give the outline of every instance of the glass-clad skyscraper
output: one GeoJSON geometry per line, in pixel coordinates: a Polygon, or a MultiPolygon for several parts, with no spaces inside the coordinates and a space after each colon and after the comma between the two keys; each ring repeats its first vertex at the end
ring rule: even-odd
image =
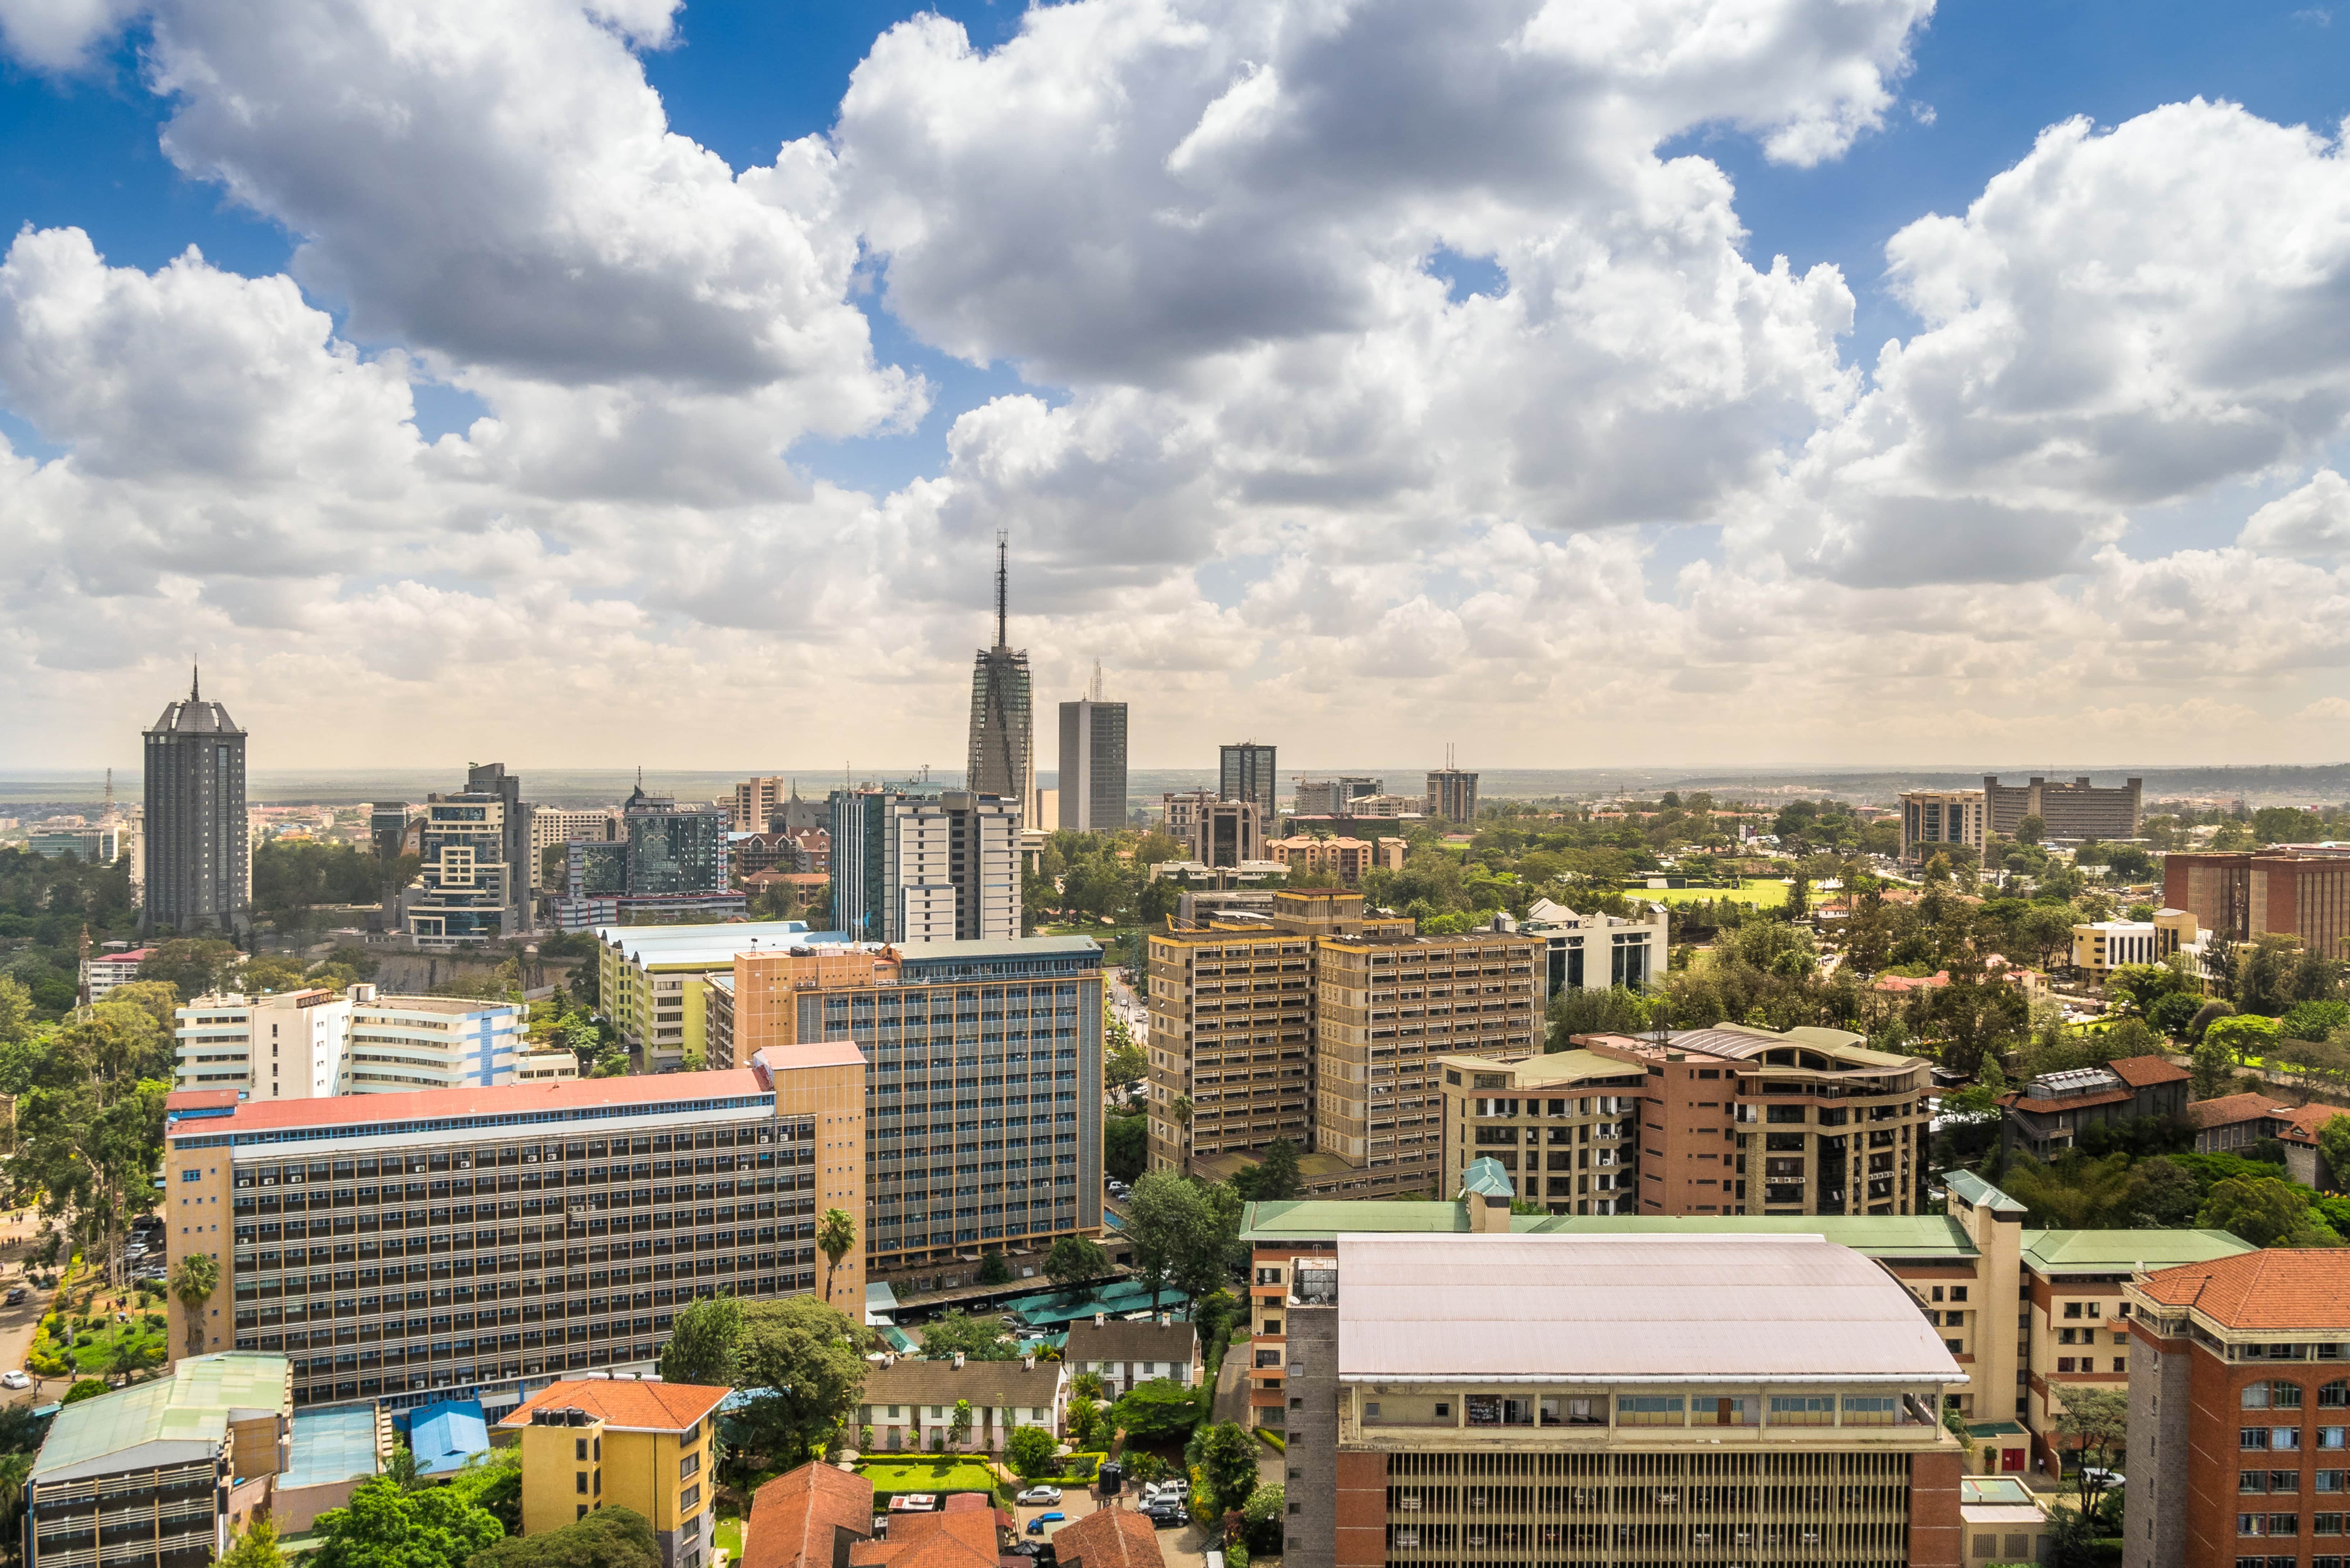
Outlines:
{"type": "Polygon", "coordinates": [[[199,682],[192,678],[190,698],[170,703],[144,737],[144,894],[141,926],[189,931],[203,929],[243,930],[249,922],[250,867],[245,786],[245,732],[235,725],[222,704],[202,701],[199,682]]]}

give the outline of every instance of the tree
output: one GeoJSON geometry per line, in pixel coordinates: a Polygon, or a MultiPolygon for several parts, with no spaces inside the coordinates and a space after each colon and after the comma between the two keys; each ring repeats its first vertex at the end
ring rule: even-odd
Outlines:
{"type": "Polygon", "coordinates": [[[832,1295],[834,1276],[842,1260],[856,1244],[856,1227],[853,1220],[843,1209],[828,1208],[820,1219],[816,1238],[818,1248],[827,1257],[826,1298],[828,1303],[832,1295]]]}
{"type": "Polygon", "coordinates": [[[1080,1394],[1072,1397],[1066,1410],[1066,1423],[1071,1443],[1081,1449],[1087,1447],[1096,1436],[1096,1428],[1101,1418],[1101,1407],[1095,1397],[1080,1394]]]}
{"type": "Polygon", "coordinates": [[[854,1410],[867,1370],[861,1355],[870,1336],[846,1315],[823,1303],[803,1296],[746,1303],[738,1359],[742,1385],[765,1389],[736,1413],[744,1449],[786,1469],[822,1456],[854,1410]]]}
{"type": "Polygon", "coordinates": [[[1561,991],[1553,1000],[1548,1012],[1544,1048],[1550,1054],[1572,1048],[1573,1036],[1594,1033],[1638,1033],[1650,1026],[1651,1003],[1638,993],[1619,986],[1605,990],[1571,987],[1561,991]]]}
{"type": "Polygon", "coordinates": [[[1129,1442],[1153,1442],[1189,1434],[1205,1412],[1205,1404],[1195,1392],[1170,1379],[1159,1378],[1138,1383],[1115,1403],[1109,1414],[1114,1427],[1125,1432],[1129,1442]]]}
{"type": "Polygon", "coordinates": [[[1207,1517],[1217,1518],[1243,1508],[1258,1485],[1258,1447],[1246,1429],[1229,1420],[1205,1428],[1200,1437],[1198,1465],[1209,1496],[1210,1511],[1207,1517]]]}
{"type": "Polygon", "coordinates": [[[1073,1378],[1071,1386],[1072,1395],[1098,1401],[1106,1396],[1106,1385],[1100,1374],[1090,1372],[1081,1372],[1073,1378]]]}
{"type": "Polygon", "coordinates": [[[1008,1263],[1000,1253],[989,1253],[983,1257],[977,1275],[977,1281],[981,1285],[990,1287],[1001,1286],[1012,1282],[1014,1277],[1008,1263]]]}
{"type": "Polygon", "coordinates": [[[186,1314],[188,1354],[195,1356],[204,1353],[206,1338],[205,1311],[221,1281],[218,1261],[207,1252],[190,1252],[182,1257],[171,1276],[169,1288],[186,1314]]]}
{"type": "Polygon", "coordinates": [[[660,1355],[659,1372],[665,1382],[708,1386],[731,1386],[735,1381],[737,1347],[743,1332],[743,1307],[735,1297],[716,1297],[694,1302],[677,1315],[671,1337],[660,1355]]]}
{"type": "Polygon", "coordinates": [[[2128,1397],[2125,1390],[2076,1385],[2065,1386],[2057,1424],[2060,1451],[2068,1449],[2076,1454],[2080,1464],[2075,1478],[2083,1514],[2093,1514],[2106,1484],[2100,1473],[2110,1469],[2113,1454],[2126,1443],[2128,1419],[2128,1397]]]}
{"type": "Polygon", "coordinates": [[[464,1563],[504,1536],[501,1522],[456,1488],[436,1487],[406,1493],[390,1479],[379,1476],[359,1484],[348,1506],[320,1514],[312,1529],[317,1545],[306,1568],[438,1568],[464,1563]]]}
{"type": "Polygon", "coordinates": [[[61,1404],[70,1405],[109,1393],[109,1386],[103,1378],[90,1377],[78,1380],[72,1385],[62,1399],[61,1404]]]}
{"type": "Polygon", "coordinates": [[[1104,1122],[1105,1146],[1104,1168],[1110,1177],[1130,1183],[1140,1179],[1147,1166],[1148,1149],[1147,1117],[1140,1115],[1106,1116],[1104,1122]]]}
{"type": "Polygon", "coordinates": [[[2335,1116],[2319,1126],[2316,1135],[2320,1152],[2331,1187],[2337,1190],[2350,1185],[2350,1115],[2335,1116]]]}
{"type": "Polygon", "coordinates": [[[1069,1235],[1057,1238],[1047,1254],[1044,1271],[1046,1277],[1063,1289],[1072,1291],[1080,1283],[1106,1275],[1112,1266],[1106,1249],[1088,1238],[1069,1235]]]}
{"type": "Polygon", "coordinates": [[[1049,1429],[1039,1426],[1021,1426],[1015,1429],[1006,1443],[1005,1461],[1014,1473],[1026,1480],[1055,1473],[1056,1445],[1049,1429]]]}
{"type": "Polygon", "coordinates": [[[2204,1031],[2202,1044],[2216,1044],[2226,1049],[2236,1063],[2249,1064],[2252,1058],[2264,1055],[2273,1050],[2278,1037],[2277,1024],[2273,1019],[2250,1014],[2240,1014],[2212,1020],[2204,1031]]]}
{"type": "MultiPolygon", "coordinates": [[[[1295,1146],[1286,1137],[1276,1137],[1265,1149],[1255,1168],[1243,1173],[1246,1179],[1243,1196],[1253,1200],[1266,1201],[1294,1199],[1302,1188],[1295,1146]]],[[[1242,1185],[1240,1178],[1235,1178],[1235,1186],[1242,1185]]]]}
{"type": "Polygon", "coordinates": [[[961,1353],[967,1360],[997,1361],[1013,1359],[1018,1353],[997,1323],[970,1315],[960,1309],[950,1309],[921,1327],[920,1344],[926,1360],[947,1360],[961,1353]]]}
{"type": "Polygon", "coordinates": [[[170,940],[152,950],[138,969],[139,980],[171,982],[182,1002],[191,1002],[200,995],[224,991],[234,983],[244,957],[232,943],[215,939],[182,939],[170,940]]]}
{"type": "Polygon", "coordinates": [[[228,1550],[217,1559],[217,1568],[285,1568],[286,1560],[277,1544],[276,1535],[271,1521],[265,1516],[255,1520],[249,1531],[233,1535],[228,1550]]]}
{"type": "Polygon", "coordinates": [[[650,1521],[633,1510],[608,1505],[591,1511],[569,1524],[533,1535],[501,1541],[476,1554],[463,1568],[659,1568],[662,1559],[650,1521]]]}
{"type": "Polygon", "coordinates": [[[2045,837],[2046,826],[2044,820],[2040,815],[2026,815],[2019,823],[2015,836],[2016,842],[2024,845],[2036,846],[2041,844],[2045,837]]]}
{"type": "Polygon", "coordinates": [[[1240,1510],[1243,1539],[1252,1557],[1278,1553],[1283,1547],[1284,1521],[1285,1515],[1285,1491],[1283,1484],[1258,1485],[1240,1510]]]}
{"type": "Polygon", "coordinates": [[[2196,1222],[2202,1228],[2227,1230],[2255,1247],[2341,1246],[2342,1239],[2311,1212],[2308,1191],[2279,1177],[2232,1177],[2218,1182],[2210,1190],[2196,1222]]]}
{"type": "Polygon", "coordinates": [[[1181,1278],[1196,1277],[1201,1254],[1213,1252],[1221,1264],[1221,1250],[1216,1244],[1214,1218],[1197,1185],[1171,1172],[1155,1171],[1145,1175],[1136,1185],[1127,1206],[1128,1231],[1139,1272],[1151,1283],[1151,1310],[1156,1311],[1161,1295],[1171,1283],[1182,1290],[1181,1278]]]}
{"type": "Polygon", "coordinates": [[[949,1426],[950,1445],[960,1451],[969,1440],[972,1426],[972,1408],[968,1399],[958,1399],[951,1409],[949,1426]]]}
{"type": "Polygon", "coordinates": [[[2198,1100],[2213,1098],[2222,1094],[2232,1075],[2235,1064],[2234,1055],[2224,1042],[2207,1038],[2193,1049],[2190,1070],[2190,1096],[2198,1100]]]}

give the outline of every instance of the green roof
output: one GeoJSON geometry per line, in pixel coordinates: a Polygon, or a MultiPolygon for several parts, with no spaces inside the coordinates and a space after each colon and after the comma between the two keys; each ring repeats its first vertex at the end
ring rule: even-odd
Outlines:
{"type": "Polygon", "coordinates": [[[2026,1206],[2006,1194],[1975,1173],[1962,1170],[1948,1172],[1944,1178],[1945,1189],[1974,1207],[1990,1207],[1995,1213],[2028,1213],[2026,1206]]]}
{"type": "Polygon", "coordinates": [[[1913,1216],[1517,1216],[1512,1229],[1523,1234],[1814,1234],[1872,1258],[1974,1258],[1977,1250],[1962,1227],[1945,1215],[1913,1216]]]}
{"type": "MultiPolygon", "coordinates": [[[[1962,1227],[1946,1216],[1569,1216],[1518,1215],[1512,1218],[1513,1232],[1530,1234],[1815,1234],[1873,1258],[1973,1258],[1975,1248],[1962,1227]]],[[[1243,1239],[1265,1242],[1334,1239],[1340,1234],[1459,1232],[1470,1228],[1459,1203],[1426,1200],[1297,1200],[1253,1203],[1244,1215],[1243,1239]]]]}
{"type": "Polygon", "coordinates": [[[1524,1090],[1553,1083],[1600,1076],[1646,1078],[1644,1065],[1579,1048],[1509,1061],[1466,1055],[1449,1055],[1439,1059],[1451,1065],[1496,1073],[1508,1073],[1515,1088],[1524,1090]]]}
{"type": "Polygon", "coordinates": [[[1462,1191],[1468,1193],[1472,1192],[1483,1197],[1506,1199],[1514,1198],[1514,1184],[1497,1159],[1482,1158],[1470,1163],[1464,1173],[1462,1191]]]}
{"type": "Polygon", "coordinates": [[[2123,1273],[2205,1262],[2254,1250],[2251,1245],[2224,1230],[2027,1230],[2021,1238],[2025,1266],[2045,1274],[2071,1272],[2123,1273]]]}
{"type": "Polygon", "coordinates": [[[37,1457],[32,1476],[36,1481],[151,1443],[195,1443],[215,1448],[225,1435],[233,1412],[277,1412],[286,1407],[290,1387],[289,1362],[283,1355],[224,1353],[180,1360],[172,1367],[172,1376],[67,1406],[57,1415],[37,1457]]]}

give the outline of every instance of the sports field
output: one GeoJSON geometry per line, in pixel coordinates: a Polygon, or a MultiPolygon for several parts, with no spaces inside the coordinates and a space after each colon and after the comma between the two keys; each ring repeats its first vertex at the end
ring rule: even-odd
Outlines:
{"type": "Polygon", "coordinates": [[[1752,877],[1738,888],[1707,888],[1654,889],[1633,887],[1623,888],[1625,898],[1670,904],[1681,904],[1707,900],[1742,902],[1762,908],[1777,908],[1785,905],[1789,889],[1786,881],[1752,877]]]}

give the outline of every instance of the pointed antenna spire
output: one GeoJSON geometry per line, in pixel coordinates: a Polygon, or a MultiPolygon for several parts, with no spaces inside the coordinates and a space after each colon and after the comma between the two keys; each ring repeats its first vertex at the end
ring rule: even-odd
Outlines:
{"type": "Polygon", "coordinates": [[[200,701],[200,667],[192,662],[192,688],[190,701],[192,704],[200,701]]]}
{"type": "Polygon", "coordinates": [[[1008,647],[1007,629],[1007,533],[999,529],[996,537],[998,559],[995,576],[995,604],[997,626],[996,648],[1008,647]]]}
{"type": "Polygon", "coordinates": [[[1104,680],[1100,661],[1097,657],[1094,661],[1092,679],[1089,692],[1089,701],[1099,703],[1105,700],[1104,680]]]}

